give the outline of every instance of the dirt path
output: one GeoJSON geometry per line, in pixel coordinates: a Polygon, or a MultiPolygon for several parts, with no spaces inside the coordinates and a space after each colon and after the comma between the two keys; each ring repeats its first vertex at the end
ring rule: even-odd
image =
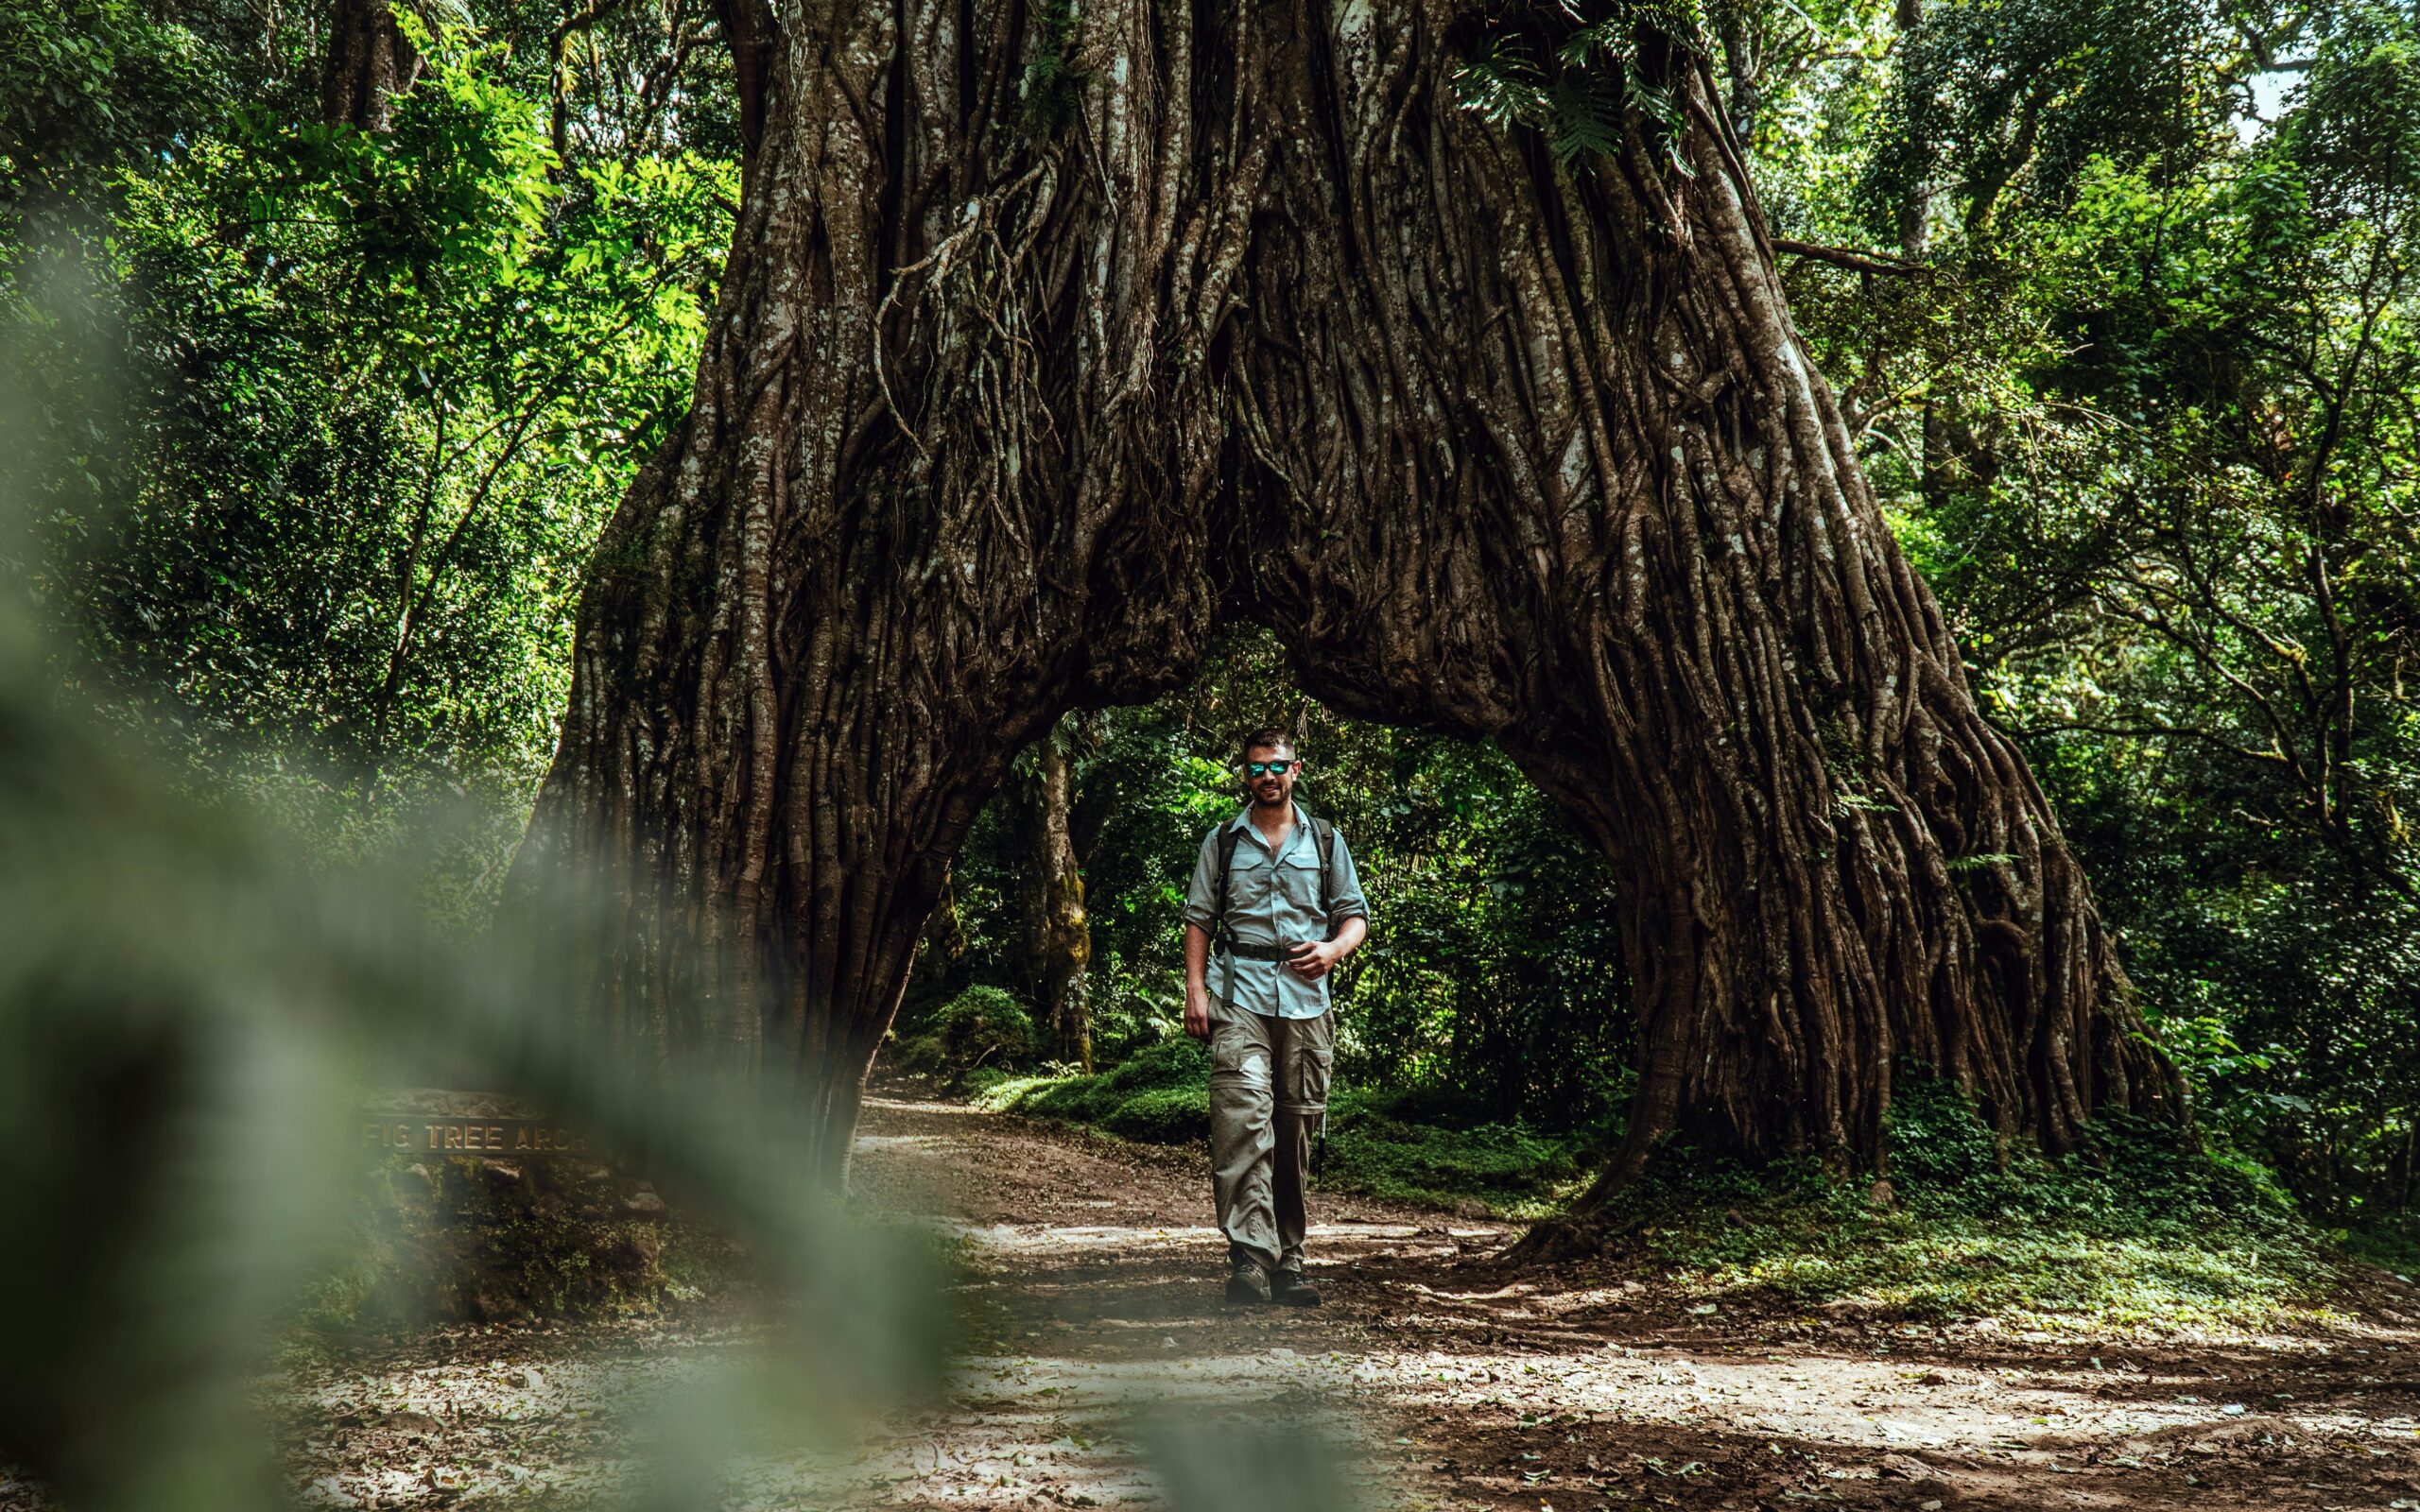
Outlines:
{"type": "MultiPolygon", "coordinates": [[[[838,1458],[756,1466],[730,1493],[747,1506],[1063,1507],[1157,1500],[1179,1505],[1331,1508],[1356,1499],[1407,1508],[1947,1508],[2420,1509],[2420,1333],[2392,1316],[2322,1336],[2150,1345],[1935,1328],[1733,1298],[1707,1314],[1645,1277],[1608,1272],[1507,1277],[1482,1263],[1509,1230],[1350,1198],[1317,1202],[1312,1273],[1330,1299],[1317,1312],[1222,1308],[1201,1158],[888,1097],[869,1104],[856,1173],[870,1201],[933,1216],[962,1236],[977,1337],[938,1409],[894,1417],[873,1441],[838,1458]]],[[[448,1339],[301,1384],[350,1425],[307,1434],[296,1448],[314,1498],[337,1504],[464,1504],[576,1484],[569,1469],[602,1401],[716,1340],[697,1322],[448,1339]]]]}

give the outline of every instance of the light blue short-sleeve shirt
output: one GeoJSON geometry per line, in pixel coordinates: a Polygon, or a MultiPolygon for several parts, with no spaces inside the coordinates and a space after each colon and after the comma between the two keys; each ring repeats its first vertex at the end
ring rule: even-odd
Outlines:
{"type": "MultiPolygon", "coordinates": [[[[1284,946],[1302,941],[1323,942],[1345,919],[1369,915],[1352,857],[1340,834],[1335,836],[1327,879],[1328,914],[1321,914],[1321,858],[1305,815],[1297,803],[1294,826],[1274,852],[1253,825],[1248,808],[1204,836],[1185,901],[1184,920],[1215,936],[1216,873],[1221,833],[1240,830],[1227,887],[1227,937],[1254,946],[1284,946]]],[[[1266,1016],[1293,1019],[1316,1018],[1329,1007],[1328,980],[1305,981],[1281,962],[1240,959],[1221,951],[1213,954],[1206,985],[1214,1003],[1229,1003],[1266,1016]]]]}

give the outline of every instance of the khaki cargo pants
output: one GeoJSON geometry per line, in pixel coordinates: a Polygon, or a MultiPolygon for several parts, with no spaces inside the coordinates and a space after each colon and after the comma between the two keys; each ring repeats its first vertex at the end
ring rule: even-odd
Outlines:
{"type": "Polygon", "coordinates": [[[1333,1009],[1308,1020],[1269,1017],[1229,1005],[1214,1009],[1210,1046],[1211,1149],[1215,1209],[1233,1255],[1248,1254],[1271,1270],[1302,1269],[1307,1222],[1305,1191],[1312,1135],[1323,1123],[1333,1061],[1333,1009]]]}

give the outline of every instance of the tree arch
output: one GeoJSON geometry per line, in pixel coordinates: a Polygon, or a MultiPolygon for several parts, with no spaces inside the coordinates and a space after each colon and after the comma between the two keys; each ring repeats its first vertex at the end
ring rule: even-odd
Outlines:
{"type": "Polygon", "coordinates": [[[729,23],[750,133],[740,219],[691,415],[637,480],[600,547],[583,597],[573,697],[525,854],[596,867],[617,923],[587,990],[601,1027],[652,1056],[698,1049],[799,1083],[820,1116],[820,1161],[842,1175],[860,1087],[949,862],[1014,750],[1070,707],[1145,698],[1180,681],[1222,614],[1275,627],[1313,692],[1354,714],[1497,737],[1636,882],[1625,935],[1638,982],[1642,1083],[1616,1183],[1668,1129],[1693,1123],[1749,1150],[1876,1156],[1893,1062],[1918,1057],[1972,1090],[1998,1127],[2064,1148],[2098,1108],[2171,1106],[2174,1077],[2143,1036],[2082,877],[2018,752],[1977,713],[1939,611],[1892,540],[1788,316],[1753,192],[1697,58],[1642,31],[1636,67],[1678,103],[1664,141],[1630,112],[1612,150],[1570,163],[1459,107],[1451,82],[1471,23],[1454,4],[1104,3],[1080,9],[735,3],[729,23]]]}

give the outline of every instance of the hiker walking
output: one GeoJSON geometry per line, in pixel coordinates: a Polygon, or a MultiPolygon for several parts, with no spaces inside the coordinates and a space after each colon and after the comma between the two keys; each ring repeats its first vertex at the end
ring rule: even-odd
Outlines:
{"type": "Polygon", "coordinates": [[[1305,1277],[1305,1178],[1313,1133],[1322,1128],[1335,1043],[1327,975],[1366,937],[1367,908],[1350,853],[1331,824],[1305,814],[1291,797],[1302,765],[1286,732],[1271,726],[1245,736],[1243,776],[1251,800],[1240,814],[1212,830],[1202,843],[1185,902],[1185,1032],[1211,1044],[1211,1143],[1215,1205],[1230,1248],[1226,1300],[1316,1306],[1321,1296],[1305,1277]]]}

